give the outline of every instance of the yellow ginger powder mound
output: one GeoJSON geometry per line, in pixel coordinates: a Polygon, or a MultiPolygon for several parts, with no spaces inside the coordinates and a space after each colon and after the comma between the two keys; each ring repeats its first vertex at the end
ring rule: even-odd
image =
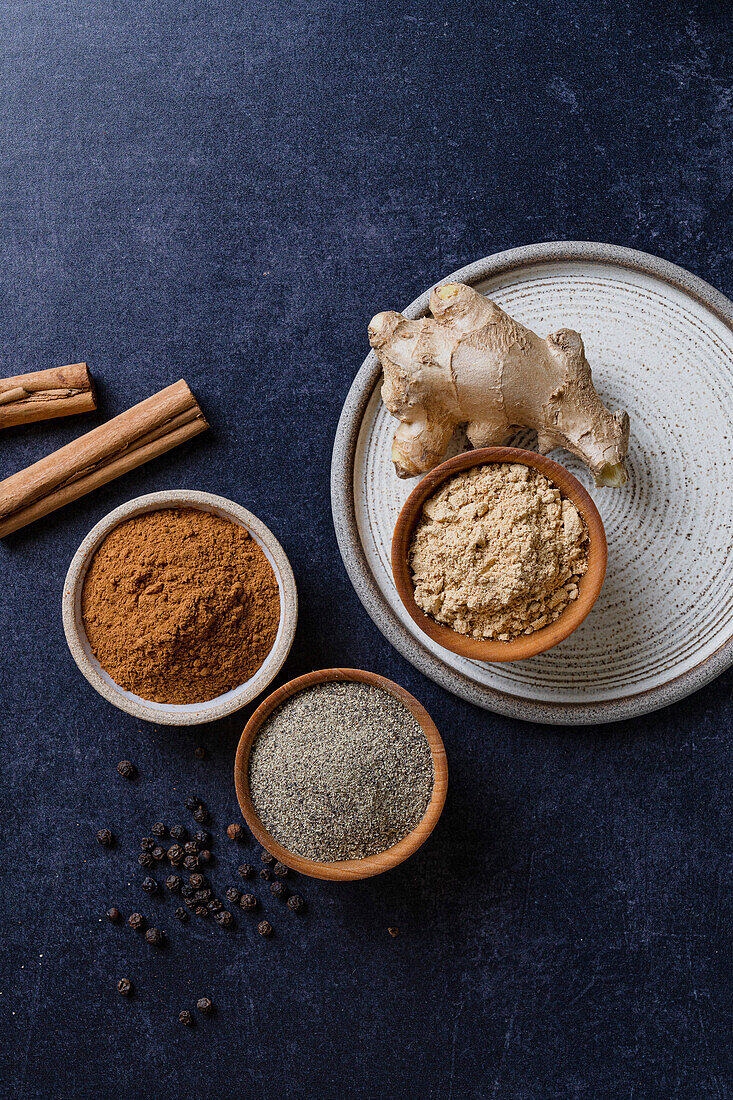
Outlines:
{"type": "Polygon", "coordinates": [[[530,634],[557,619],[568,604],[578,596],[578,583],[588,564],[588,532],[575,506],[540,472],[526,465],[497,463],[471,468],[448,480],[425,504],[409,550],[416,602],[425,613],[458,632],[475,638],[507,641],[523,634],[530,634]]]}

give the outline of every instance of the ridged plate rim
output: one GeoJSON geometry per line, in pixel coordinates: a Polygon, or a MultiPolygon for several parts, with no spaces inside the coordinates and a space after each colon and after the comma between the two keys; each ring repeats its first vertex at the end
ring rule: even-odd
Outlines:
{"type": "MultiPolygon", "coordinates": [[[[333,446],[331,470],[331,496],[333,520],[340,552],[348,575],[363,607],[386,638],[406,660],[434,682],[474,705],[523,721],[554,725],[587,725],[627,720],[672,704],[705,686],[733,664],[733,636],[698,665],[650,689],[611,700],[577,703],[537,701],[477,683],[442,661],[421,644],[400,621],[384,597],[367,562],[358,529],[353,484],[355,458],[363,417],[382,372],[375,355],[371,351],[360,367],[344,403],[333,446]]],[[[413,319],[427,314],[430,291],[440,282],[455,281],[470,284],[536,264],[571,261],[608,264],[656,277],[704,305],[733,331],[733,303],[711,285],[681,267],[652,254],[612,244],[580,241],[559,241],[526,245],[489,255],[439,279],[401,312],[413,319]]]]}

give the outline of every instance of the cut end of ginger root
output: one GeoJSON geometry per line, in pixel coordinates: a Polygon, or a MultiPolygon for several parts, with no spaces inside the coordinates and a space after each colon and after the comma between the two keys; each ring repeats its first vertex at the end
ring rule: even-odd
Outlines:
{"type": "Polygon", "coordinates": [[[625,411],[610,412],[596,393],[580,333],[564,328],[542,339],[467,284],[447,283],[435,288],[430,295],[430,316],[411,321],[393,310],[377,314],[369,324],[369,339],[385,374],[381,397],[388,410],[400,423],[394,437],[392,455],[397,475],[402,478],[419,476],[441,463],[455,429],[463,424],[474,448],[503,444],[521,427],[535,429],[541,453],[564,447],[590,468],[598,485],[618,487],[627,481],[624,459],[628,451],[629,419],[625,411]]]}

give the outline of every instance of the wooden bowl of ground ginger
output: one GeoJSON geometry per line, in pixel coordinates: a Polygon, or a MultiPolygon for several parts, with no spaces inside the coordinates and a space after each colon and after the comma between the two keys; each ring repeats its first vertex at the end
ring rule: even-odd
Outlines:
{"type": "Polygon", "coordinates": [[[399,596],[414,622],[437,644],[464,658],[487,662],[519,661],[540,654],[567,638],[587,616],[601,591],[606,571],[607,547],[603,524],[595,504],[578,480],[557,462],[536,453],[509,447],[493,447],[470,451],[442,463],[423,478],[407,500],[397,520],[392,543],[392,571],[399,596]]]}
{"type": "Polygon", "coordinates": [[[113,705],[141,719],[164,725],[189,725],[213,721],[238,710],[262,693],[279,671],[291,648],[297,621],[297,594],[292,570],[282,547],[265,525],[240,505],[210,493],[176,490],[140,496],[110,513],[89,532],[73,559],[65,581],[62,607],[64,628],[71,653],[88,682],[113,705]]]}
{"type": "Polygon", "coordinates": [[[308,673],[280,687],[263,702],[249,720],[240,740],[235,760],[235,786],[241,810],[251,831],[271,856],[299,873],[333,881],[350,881],[380,874],[401,864],[427,840],[441,815],[447,791],[447,762],[443,742],[429,714],[412,695],[388,679],[364,670],[337,668],[308,673]]]}

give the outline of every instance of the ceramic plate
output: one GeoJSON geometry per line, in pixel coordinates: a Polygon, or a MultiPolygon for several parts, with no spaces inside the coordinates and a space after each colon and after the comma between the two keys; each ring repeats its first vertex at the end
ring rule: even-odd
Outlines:
{"type": "MultiPolygon", "coordinates": [[[[524,247],[493,255],[440,280],[469,282],[543,337],[563,326],[581,331],[598,392],[608,408],[625,408],[631,417],[629,483],[621,489],[596,489],[587,468],[563,450],[551,454],[580,480],[595,500],[606,527],[609,551],[606,583],[590,616],[571,637],[547,653],[522,662],[493,665],[460,658],[434,644],[413,623],[399,600],[391,575],[390,550],[395,519],[416,481],[397,479],[389,452],[396,423],[380,403],[381,371],[373,353],[366,358],[350,390],[339,424],[332,462],[332,505],[338,541],[347,571],[364,606],[390,642],[427,676],[471,702],[520,719],[555,724],[585,724],[633,717],[672,703],[705,684],[733,663],[733,492],[733,303],[699,278],[657,257],[614,246],[584,242],[559,242],[524,247]]],[[[428,290],[403,312],[411,318],[427,313],[428,290]]],[[[512,443],[535,449],[531,433],[520,433],[512,443]]],[[[382,309],[399,308],[386,291],[382,309]]]]}

